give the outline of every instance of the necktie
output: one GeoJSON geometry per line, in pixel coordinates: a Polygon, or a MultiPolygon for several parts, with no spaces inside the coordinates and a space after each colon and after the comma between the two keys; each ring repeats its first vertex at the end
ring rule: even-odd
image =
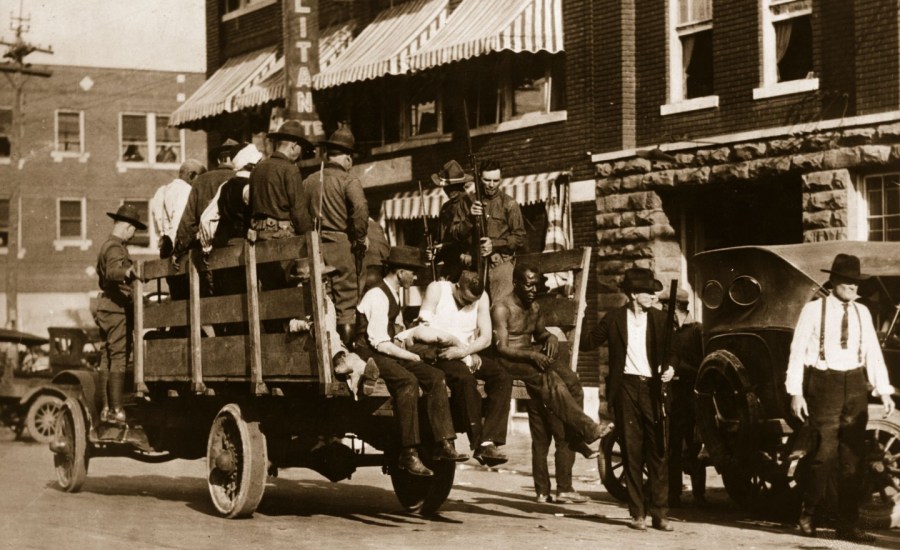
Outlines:
{"type": "Polygon", "coordinates": [[[849,323],[848,314],[848,309],[849,303],[845,302],[843,304],[843,313],[841,321],[841,345],[842,349],[847,349],[848,345],[848,327],[849,323]]]}

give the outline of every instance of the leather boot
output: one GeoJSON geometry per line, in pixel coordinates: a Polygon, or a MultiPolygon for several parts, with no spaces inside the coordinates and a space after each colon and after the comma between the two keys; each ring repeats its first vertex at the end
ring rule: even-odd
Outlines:
{"type": "Polygon", "coordinates": [[[109,371],[107,370],[101,369],[98,374],[98,386],[97,390],[100,394],[102,405],[100,415],[100,422],[107,422],[109,414],[109,398],[108,391],[109,371]]]}
{"type": "Polygon", "coordinates": [[[353,350],[354,339],[356,335],[355,324],[353,323],[344,323],[337,325],[337,331],[342,341],[348,350],[353,350]]]}
{"type": "Polygon", "coordinates": [[[398,465],[400,469],[404,470],[413,475],[426,477],[433,476],[433,471],[426,467],[421,461],[418,455],[417,450],[413,447],[407,447],[401,451],[398,465]]]}
{"type": "Polygon", "coordinates": [[[109,391],[109,403],[111,410],[111,421],[125,423],[126,417],[123,408],[123,397],[125,372],[116,372],[114,371],[109,373],[109,381],[108,385],[109,391]]]}

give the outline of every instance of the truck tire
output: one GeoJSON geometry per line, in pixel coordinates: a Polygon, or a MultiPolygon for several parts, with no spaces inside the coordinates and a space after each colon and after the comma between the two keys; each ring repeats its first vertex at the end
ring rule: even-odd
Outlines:
{"type": "Polygon", "coordinates": [[[240,407],[232,403],[223,407],[214,419],[209,435],[207,448],[208,486],[212,502],[218,512],[226,518],[248,517],[253,514],[262,498],[265,488],[268,472],[268,464],[266,440],[258,422],[249,422],[244,419],[240,407]]]}
{"type": "Polygon", "coordinates": [[[888,418],[882,418],[880,406],[869,406],[869,419],[866,429],[866,451],[864,467],[864,488],[860,510],[860,517],[867,527],[874,529],[890,528],[892,511],[896,508],[900,510],[900,412],[896,411],[888,418]]]}
{"type": "Polygon", "coordinates": [[[43,444],[48,444],[53,438],[55,431],[57,416],[62,408],[63,402],[60,398],[53,395],[44,394],[36,397],[30,404],[26,417],[25,424],[28,433],[34,441],[43,444]]]}
{"type": "Polygon", "coordinates": [[[431,515],[436,514],[449,495],[455,478],[456,462],[451,462],[426,460],[422,460],[435,474],[430,477],[414,476],[394,465],[390,469],[390,474],[393,487],[399,501],[405,510],[410,513],[420,513],[424,515],[431,515]]]}
{"type": "Polygon", "coordinates": [[[74,493],[79,491],[85,482],[89,464],[86,417],[79,403],[71,398],[65,401],[58,416],[54,437],[51,448],[54,452],[54,462],[58,483],[62,490],[74,493]]]}

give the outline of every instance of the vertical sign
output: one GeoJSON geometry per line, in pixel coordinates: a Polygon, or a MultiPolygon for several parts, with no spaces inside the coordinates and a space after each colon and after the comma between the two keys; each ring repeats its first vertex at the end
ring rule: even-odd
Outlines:
{"type": "Polygon", "coordinates": [[[319,69],[318,34],[318,0],[283,0],[284,26],[284,41],[286,113],[285,117],[299,120],[303,124],[308,140],[315,142],[325,137],[321,122],[316,112],[312,97],[312,77],[319,69]]]}

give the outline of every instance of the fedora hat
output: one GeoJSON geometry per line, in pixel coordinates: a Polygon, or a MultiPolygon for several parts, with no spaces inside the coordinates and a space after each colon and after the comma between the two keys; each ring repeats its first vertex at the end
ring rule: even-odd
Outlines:
{"type": "Polygon", "coordinates": [[[661,291],[663,287],[662,283],[654,278],[653,270],[636,267],[627,269],[624,273],[624,277],[620,286],[621,290],[627,293],[633,292],[638,293],[648,293],[652,294],[661,291]]]}
{"type": "Polygon", "coordinates": [[[324,146],[328,149],[337,149],[343,152],[350,153],[354,153],[355,139],[348,125],[341,125],[338,129],[333,132],[328,140],[324,140],[319,143],[319,145],[324,146]]]}
{"type": "Polygon", "coordinates": [[[312,143],[307,139],[301,122],[295,119],[291,119],[286,121],[279,127],[277,131],[268,133],[267,137],[273,140],[280,140],[296,142],[302,146],[312,148],[312,143]]]}
{"type": "Polygon", "coordinates": [[[230,150],[231,156],[235,155],[235,148],[241,144],[233,139],[228,138],[221,144],[210,149],[210,154],[213,156],[217,156],[226,149],[230,150]]]}
{"type": "Polygon", "coordinates": [[[437,173],[431,175],[432,180],[436,186],[441,187],[452,185],[463,184],[474,181],[473,176],[466,173],[458,162],[454,160],[450,160],[443,166],[442,170],[437,173]]]}
{"type": "Polygon", "coordinates": [[[126,222],[131,224],[140,230],[146,230],[147,226],[141,221],[139,213],[134,205],[130,204],[122,204],[115,213],[107,212],[107,215],[114,220],[126,222]]]}
{"type": "Polygon", "coordinates": [[[386,266],[391,267],[399,267],[409,269],[422,269],[426,267],[426,263],[424,255],[424,251],[417,247],[409,246],[396,246],[391,248],[388,257],[381,262],[386,266]]]}
{"type": "Polygon", "coordinates": [[[839,253],[834,259],[830,270],[823,269],[822,271],[829,274],[834,277],[838,277],[858,281],[863,281],[869,279],[871,275],[861,274],[860,259],[854,255],[839,253]]]}

